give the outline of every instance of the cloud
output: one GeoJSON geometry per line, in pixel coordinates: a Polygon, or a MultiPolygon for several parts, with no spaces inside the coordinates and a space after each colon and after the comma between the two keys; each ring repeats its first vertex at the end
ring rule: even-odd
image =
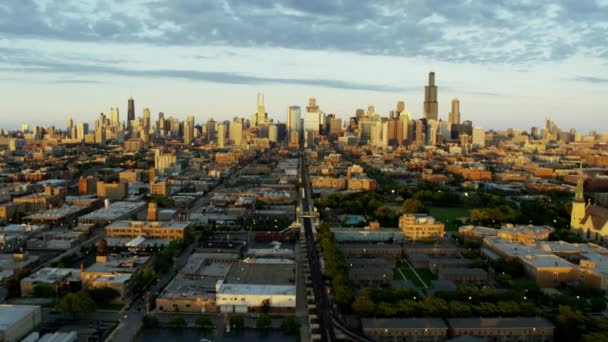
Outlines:
{"type": "MultiPolygon", "coordinates": [[[[176,69],[145,69],[123,68],[116,65],[70,63],[60,62],[33,57],[25,50],[13,51],[12,58],[14,65],[1,67],[0,70],[15,72],[77,75],[79,79],[58,79],[52,82],[59,83],[93,83],[97,80],[81,79],[85,75],[93,76],[102,75],[159,78],[168,78],[226,84],[282,84],[324,87],[328,88],[382,92],[402,92],[406,88],[389,85],[371,84],[330,79],[296,78],[284,78],[249,75],[237,72],[202,71],[198,70],[176,69]]],[[[5,52],[10,50],[0,48],[0,52],[5,52]]]]}
{"type": "Polygon", "coordinates": [[[195,46],[214,45],[346,51],[364,54],[409,56],[441,61],[476,63],[525,64],[546,61],[560,61],[580,53],[608,60],[608,7],[592,1],[570,0],[553,1],[549,0],[521,1],[502,0],[488,1],[453,0],[379,0],[371,1],[349,0],[204,0],[141,0],[134,2],[120,2],[113,0],[49,0],[45,1],[19,0],[0,6],[0,35],[10,38],[45,38],[49,39],[195,46]]]}
{"type": "Polygon", "coordinates": [[[578,76],[571,80],[573,80],[573,81],[589,83],[596,84],[608,84],[608,78],[597,77],[591,76],[578,76]]]}

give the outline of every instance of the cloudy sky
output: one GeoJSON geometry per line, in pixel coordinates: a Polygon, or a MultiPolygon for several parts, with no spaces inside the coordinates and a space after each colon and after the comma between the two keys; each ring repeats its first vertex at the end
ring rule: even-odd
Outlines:
{"type": "Polygon", "coordinates": [[[255,110],[256,92],[264,92],[268,113],[279,121],[285,121],[288,105],[305,105],[308,97],[315,96],[323,111],[349,117],[356,109],[374,105],[377,111],[385,115],[402,99],[415,118],[421,115],[424,85],[430,68],[436,72],[439,89],[440,117],[447,118],[451,98],[460,98],[463,117],[486,129],[523,128],[543,124],[545,116],[550,116],[563,128],[608,130],[608,0],[478,0],[182,0],[3,0],[0,5],[0,127],[12,128],[24,123],[63,126],[67,116],[90,122],[101,112],[107,113],[110,106],[118,106],[124,120],[128,96],[135,97],[137,116],[144,107],[178,117],[194,114],[197,121],[247,116],[255,110]]]}

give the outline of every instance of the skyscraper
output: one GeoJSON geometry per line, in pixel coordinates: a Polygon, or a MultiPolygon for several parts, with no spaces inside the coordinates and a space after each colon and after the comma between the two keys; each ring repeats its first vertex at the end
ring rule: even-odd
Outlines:
{"type": "Polygon", "coordinates": [[[115,107],[110,107],[110,117],[111,125],[114,126],[118,126],[120,122],[119,115],[119,111],[118,107],[114,108],[115,107]]]}
{"type": "Polygon", "coordinates": [[[230,143],[233,145],[239,146],[242,144],[243,128],[243,123],[242,119],[238,118],[235,117],[230,125],[229,136],[230,134],[230,143]]]}
{"type": "Polygon", "coordinates": [[[146,134],[149,132],[150,128],[150,116],[151,114],[149,108],[144,108],[143,111],[143,129],[146,134]]]}
{"type": "Polygon", "coordinates": [[[302,128],[300,126],[301,120],[301,110],[299,106],[290,106],[288,110],[287,127],[288,131],[298,131],[302,128]]]}
{"type": "Polygon", "coordinates": [[[449,113],[448,122],[450,126],[455,125],[460,125],[460,121],[459,100],[455,97],[452,101],[451,106],[451,112],[449,113]]]}
{"type": "Polygon", "coordinates": [[[128,107],[127,118],[128,120],[127,125],[130,129],[131,125],[131,121],[134,120],[135,120],[135,113],[134,100],[131,96],[128,100],[128,107]]]}
{"type": "Polygon", "coordinates": [[[438,111],[437,92],[437,88],[435,85],[435,74],[432,70],[429,74],[428,84],[425,88],[425,99],[423,109],[423,116],[428,120],[438,120],[438,111]]]}
{"type": "Polygon", "coordinates": [[[217,145],[219,148],[223,148],[225,147],[225,143],[226,127],[224,123],[218,123],[216,127],[217,127],[217,145]]]}
{"type": "Polygon", "coordinates": [[[472,145],[476,147],[485,147],[485,132],[483,128],[481,127],[474,127],[472,133],[472,145]]]}
{"type": "Polygon", "coordinates": [[[257,110],[255,120],[255,124],[256,126],[263,125],[267,123],[267,115],[265,111],[264,96],[262,93],[258,93],[257,96],[257,110]]]}

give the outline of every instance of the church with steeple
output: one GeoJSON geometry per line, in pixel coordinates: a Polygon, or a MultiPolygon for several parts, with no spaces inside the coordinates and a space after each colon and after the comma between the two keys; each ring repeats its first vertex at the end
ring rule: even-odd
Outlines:
{"type": "Polygon", "coordinates": [[[590,202],[586,203],[584,197],[584,181],[582,165],[578,172],[577,182],[575,196],[572,206],[570,228],[580,233],[584,239],[598,241],[608,241],[608,208],[601,207],[596,205],[592,205],[590,202]]]}

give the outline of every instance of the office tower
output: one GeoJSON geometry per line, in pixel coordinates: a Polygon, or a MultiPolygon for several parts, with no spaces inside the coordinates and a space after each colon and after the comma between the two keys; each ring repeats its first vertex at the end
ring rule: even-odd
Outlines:
{"type": "Polygon", "coordinates": [[[436,120],[430,119],[427,122],[426,139],[427,137],[426,144],[429,145],[436,145],[437,143],[436,136],[437,138],[438,127],[438,123],[436,120]]]}
{"type": "Polygon", "coordinates": [[[317,105],[316,98],[312,97],[310,98],[309,99],[307,108],[307,112],[319,112],[319,106],[317,105]]]}
{"type": "Polygon", "coordinates": [[[304,122],[304,129],[307,131],[319,132],[319,127],[321,123],[320,116],[320,114],[317,110],[316,112],[307,112],[305,113],[304,122]]]}
{"type": "Polygon", "coordinates": [[[105,146],[106,144],[106,131],[105,127],[99,127],[95,132],[95,143],[99,145],[105,146]]]}
{"type": "Polygon", "coordinates": [[[223,148],[225,147],[225,143],[226,127],[224,123],[219,123],[216,125],[217,131],[217,145],[219,148],[223,148]]]}
{"type": "Polygon", "coordinates": [[[83,140],[86,134],[88,133],[89,127],[88,123],[79,123],[77,127],[77,139],[82,140],[83,140]]]}
{"type": "Polygon", "coordinates": [[[472,121],[469,120],[465,120],[462,124],[460,128],[460,132],[461,134],[463,133],[468,135],[471,136],[473,130],[472,121]]]}
{"type": "Polygon", "coordinates": [[[230,137],[230,143],[233,145],[239,146],[242,144],[243,130],[243,119],[237,118],[235,117],[232,122],[230,126],[230,134],[229,139],[230,137]]]}
{"type": "Polygon", "coordinates": [[[388,145],[393,146],[398,146],[402,144],[402,139],[399,138],[400,132],[402,137],[403,131],[400,119],[397,117],[392,117],[388,119],[387,133],[388,145]]]}
{"type": "Polygon", "coordinates": [[[110,122],[112,126],[118,126],[120,121],[119,116],[119,110],[118,108],[110,107],[109,114],[110,118],[110,122]]]}
{"type": "Polygon", "coordinates": [[[435,73],[431,71],[429,74],[428,84],[425,88],[425,99],[423,109],[423,117],[428,120],[432,119],[433,120],[438,120],[438,111],[437,92],[437,88],[435,85],[435,73]]]}
{"type": "Polygon", "coordinates": [[[395,111],[398,117],[402,112],[406,111],[405,110],[405,105],[404,101],[398,101],[396,107],[396,111],[395,111]]]}
{"type": "Polygon", "coordinates": [[[268,138],[270,142],[272,142],[276,143],[278,140],[278,130],[277,125],[271,124],[268,128],[268,138]]]}
{"type": "Polygon", "coordinates": [[[451,111],[449,114],[448,118],[448,122],[450,126],[455,125],[460,125],[460,121],[459,100],[456,98],[454,98],[451,103],[451,111]]]}
{"type": "Polygon", "coordinates": [[[530,133],[531,139],[536,140],[538,137],[538,128],[536,127],[531,127],[530,133]]]}
{"type": "Polygon", "coordinates": [[[288,110],[287,127],[288,132],[294,131],[298,131],[302,128],[300,126],[301,120],[300,122],[301,116],[301,110],[299,106],[290,106],[288,110]]]}
{"type": "Polygon", "coordinates": [[[257,109],[254,122],[254,126],[258,126],[266,124],[268,120],[266,110],[265,112],[264,96],[262,93],[258,93],[257,96],[257,109]]]}
{"type": "Polygon", "coordinates": [[[215,140],[216,138],[216,123],[214,119],[212,118],[210,118],[205,125],[206,126],[207,136],[207,140],[210,142],[215,140]]]}
{"type": "Polygon", "coordinates": [[[128,108],[127,117],[128,121],[127,124],[130,129],[131,126],[131,121],[135,120],[135,113],[134,100],[131,96],[128,100],[128,108]]]}
{"type": "Polygon", "coordinates": [[[74,126],[74,124],[72,118],[68,118],[66,121],[66,128],[67,136],[73,138],[72,134],[71,133],[74,126]]]}
{"type": "Polygon", "coordinates": [[[335,117],[329,120],[329,135],[331,139],[336,139],[341,135],[341,131],[342,121],[340,118],[335,118],[335,117]]]}
{"type": "Polygon", "coordinates": [[[472,145],[475,147],[485,147],[485,132],[483,128],[481,127],[474,127],[472,133],[472,145]]]}
{"type": "Polygon", "coordinates": [[[192,143],[193,139],[193,131],[194,129],[193,124],[193,120],[186,120],[184,124],[183,138],[184,144],[189,145],[192,143]]]}
{"type": "Polygon", "coordinates": [[[449,140],[451,138],[451,134],[452,130],[451,131],[451,126],[448,122],[444,121],[440,121],[438,124],[438,132],[441,136],[443,141],[449,140]]]}
{"type": "Polygon", "coordinates": [[[423,118],[422,119],[416,120],[415,127],[415,140],[418,145],[424,145],[424,144],[426,140],[426,123],[427,119],[423,118]]]}
{"type": "Polygon", "coordinates": [[[144,108],[143,111],[143,129],[145,133],[148,133],[150,129],[150,112],[149,108],[144,108]]]}

